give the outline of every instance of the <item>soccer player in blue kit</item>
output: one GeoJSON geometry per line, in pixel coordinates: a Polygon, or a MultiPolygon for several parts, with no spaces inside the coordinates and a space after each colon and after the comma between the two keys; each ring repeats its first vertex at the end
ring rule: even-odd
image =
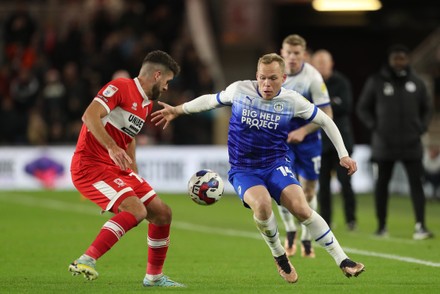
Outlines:
{"type": "MultiPolygon", "coordinates": [[[[319,177],[321,162],[322,145],[320,127],[300,117],[294,117],[290,123],[290,128],[287,141],[290,148],[290,156],[292,160],[292,170],[298,178],[304,191],[306,199],[312,209],[317,210],[317,203],[316,188],[319,177]]],[[[306,51],[306,42],[304,38],[296,34],[293,34],[286,37],[283,41],[281,51],[281,56],[285,59],[287,77],[282,87],[298,92],[323,111],[330,117],[332,117],[331,101],[323,79],[320,73],[311,65],[305,61],[306,51]]],[[[296,252],[296,232],[297,230],[293,216],[284,206],[279,205],[278,208],[286,230],[286,237],[284,245],[287,256],[293,256],[296,252]]],[[[301,256],[305,257],[314,258],[315,254],[312,245],[312,239],[309,230],[302,224],[301,245],[301,256]]]]}
{"type": "Polygon", "coordinates": [[[341,247],[328,225],[320,215],[310,208],[300,185],[291,170],[291,164],[288,155],[289,148],[286,142],[292,117],[300,117],[320,125],[331,139],[338,152],[341,165],[347,168],[349,174],[353,174],[357,169],[356,162],[349,157],[338,129],[330,117],[325,114],[297,92],[281,87],[286,78],[284,60],[277,53],[263,55],[258,61],[256,81],[237,81],[219,93],[202,95],[189,102],[174,107],[162,102],[158,103],[164,107],[152,114],[152,121],[157,125],[163,124],[165,129],[172,120],[180,115],[200,112],[229,105],[232,109],[229,127],[228,144],[229,162],[231,166],[229,173],[229,180],[245,206],[252,209],[254,221],[263,238],[269,247],[273,256],[280,276],[289,283],[295,283],[298,278],[296,271],[288,258],[279,238],[278,227],[272,208],[272,199],[285,207],[308,228],[313,239],[329,253],[347,277],[357,276],[364,271],[364,265],[350,260],[341,247]]]}

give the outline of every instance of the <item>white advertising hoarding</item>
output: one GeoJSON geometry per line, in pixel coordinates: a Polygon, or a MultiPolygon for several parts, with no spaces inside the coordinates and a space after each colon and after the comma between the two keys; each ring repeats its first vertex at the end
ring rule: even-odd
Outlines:
{"type": "MultiPolygon", "coordinates": [[[[233,194],[233,189],[227,179],[227,173],[229,169],[227,146],[142,146],[137,149],[137,159],[139,172],[158,192],[181,193],[186,193],[187,183],[192,174],[201,169],[207,168],[218,172],[225,181],[225,191],[233,194]]],[[[70,162],[74,149],[73,145],[64,147],[0,147],[0,190],[34,190],[43,188],[56,189],[74,189],[70,176],[70,162]]],[[[352,156],[358,163],[358,171],[353,177],[353,187],[356,192],[371,192],[373,188],[373,181],[370,161],[370,150],[368,146],[357,145],[352,156]]],[[[335,191],[339,190],[338,184],[334,181],[332,186],[335,191]]]]}

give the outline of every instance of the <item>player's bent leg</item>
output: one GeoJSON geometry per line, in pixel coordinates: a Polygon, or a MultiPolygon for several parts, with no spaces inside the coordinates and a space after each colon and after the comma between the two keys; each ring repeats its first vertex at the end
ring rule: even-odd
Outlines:
{"type": "Polygon", "coordinates": [[[343,272],[347,277],[356,277],[363,272],[365,267],[363,264],[355,262],[349,259],[340,245],[337,239],[333,233],[330,229],[328,225],[320,215],[313,211],[310,218],[303,222],[303,224],[308,226],[312,235],[312,238],[328,252],[339,266],[343,272]]]}
{"type": "MultiPolygon", "coordinates": [[[[303,188],[305,197],[311,209],[317,211],[317,201],[316,190],[317,180],[310,180],[303,178],[305,177],[300,176],[300,181],[303,188]]],[[[315,258],[315,252],[312,245],[312,238],[310,233],[307,227],[301,224],[302,229],[301,242],[301,256],[307,258],[315,258]]]]}
{"type": "Polygon", "coordinates": [[[165,262],[170,240],[170,225],[172,218],[172,213],[171,208],[164,203],[159,197],[156,196],[146,203],[147,213],[147,222],[149,220],[147,241],[148,247],[148,254],[146,270],[146,274],[143,280],[143,286],[148,287],[185,287],[185,285],[172,280],[167,276],[163,274],[163,267],[165,262]]]}
{"type": "Polygon", "coordinates": [[[244,197],[245,202],[250,206],[254,214],[253,217],[258,230],[271,251],[273,257],[274,257],[278,272],[283,279],[290,283],[296,282],[298,278],[297,273],[287,257],[284,249],[280,242],[277,223],[276,224],[276,219],[272,210],[272,201],[268,191],[264,186],[257,185],[250,188],[245,192],[244,197]]]}
{"type": "Polygon", "coordinates": [[[286,238],[284,244],[284,248],[288,257],[291,256],[295,255],[296,251],[296,237],[297,229],[295,223],[294,217],[290,212],[290,211],[281,205],[278,205],[278,208],[279,214],[284,224],[286,232],[286,238]]]}

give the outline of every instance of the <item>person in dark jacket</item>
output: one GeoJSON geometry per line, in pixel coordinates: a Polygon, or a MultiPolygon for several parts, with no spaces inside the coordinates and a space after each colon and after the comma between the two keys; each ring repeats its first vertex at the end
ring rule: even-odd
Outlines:
{"type": "MultiPolygon", "coordinates": [[[[354,230],[356,227],[356,201],[351,182],[351,178],[339,164],[339,157],[333,145],[327,135],[323,132],[322,137],[322,143],[321,166],[319,178],[319,186],[318,201],[321,215],[330,225],[332,218],[331,176],[334,171],[341,186],[341,192],[344,202],[344,212],[346,224],[349,230],[354,230]]],[[[351,154],[353,150],[354,139],[353,138],[350,116],[352,107],[352,93],[350,81],[341,73],[333,69],[334,64],[332,56],[330,52],[326,50],[318,50],[312,56],[311,63],[321,74],[327,87],[331,101],[331,106],[333,110],[333,119],[340,131],[346,145],[347,151],[351,154]]]]}
{"type": "Polygon", "coordinates": [[[393,167],[397,161],[401,162],[405,168],[410,188],[410,194],[415,215],[416,224],[413,239],[418,240],[430,238],[434,235],[426,228],[425,219],[425,196],[422,183],[423,169],[422,163],[423,149],[421,137],[427,130],[431,114],[431,102],[425,84],[412,70],[409,65],[409,49],[402,45],[393,45],[388,52],[388,64],[382,68],[380,72],[369,77],[361,93],[357,106],[357,113],[359,118],[372,133],[372,159],[377,167],[377,174],[375,186],[375,206],[378,223],[377,236],[387,236],[387,229],[386,224],[389,193],[388,187],[392,174],[393,167]]]}

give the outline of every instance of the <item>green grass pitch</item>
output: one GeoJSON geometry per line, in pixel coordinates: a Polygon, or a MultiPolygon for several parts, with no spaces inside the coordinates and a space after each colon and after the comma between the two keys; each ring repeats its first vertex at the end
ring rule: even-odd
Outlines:
{"type": "MultiPolygon", "coordinates": [[[[98,207],[73,191],[1,191],[0,199],[0,293],[172,293],[350,293],[438,293],[440,289],[440,202],[427,201],[427,224],[437,238],[421,241],[412,240],[414,221],[412,208],[408,197],[393,196],[390,200],[389,213],[389,239],[379,239],[372,236],[376,223],[371,195],[358,195],[358,229],[349,233],[344,226],[339,196],[335,197],[333,230],[340,243],[351,258],[366,264],[366,271],[360,277],[349,279],[345,277],[328,254],[315,243],[317,259],[305,259],[295,256],[291,259],[299,275],[299,281],[295,284],[288,284],[279,277],[269,250],[255,228],[250,210],[244,208],[236,196],[227,194],[216,205],[205,207],[195,204],[185,195],[163,195],[159,196],[173,209],[173,221],[170,246],[164,272],[176,281],[186,284],[187,288],[163,289],[148,289],[142,287],[142,279],[145,273],[147,251],[146,238],[147,226],[144,222],[131,231],[107,254],[98,261],[97,267],[100,277],[94,281],[88,281],[80,276],[71,276],[67,269],[68,264],[80,255],[92,241],[103,223],[109,218],[109,214],[101,215],[98,207]]],[[[280,226],[281,235],[284,240],[284,229],[280,226]]]]}

